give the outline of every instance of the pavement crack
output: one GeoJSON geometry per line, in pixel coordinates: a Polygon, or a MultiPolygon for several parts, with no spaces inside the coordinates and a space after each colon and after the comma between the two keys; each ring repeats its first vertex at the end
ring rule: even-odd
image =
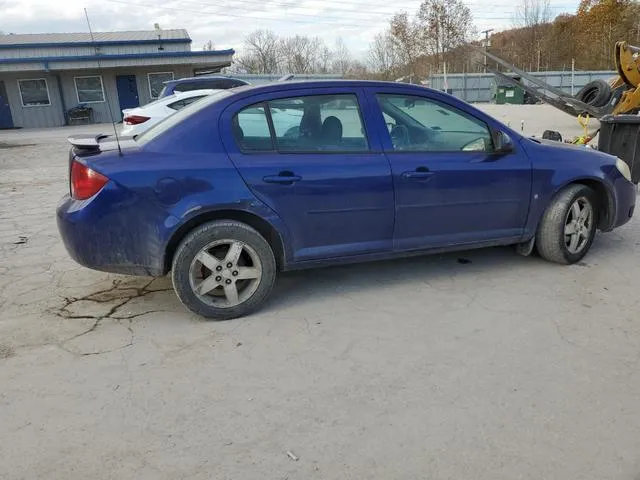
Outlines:
{"type": "Polygon", "coordinates": [[[168,291],[172,288],[153,290],[148,289],[156,279],[155,278],[139,286],[124,284],[119,280],[114,280],[110,287],[79,297],[64,297],[62,306],[52,313],[63,319],[85,319],[94,320],[91,326],[87,329],[62,341],[59,345],[63,350],[78,356],[88,356],[109,353],[129,347],[134,344],[135,336],[132,319],[152,313],[162,312],[164,310],[146,310],[142,312],[125,315],[119,314],[120,310],[133,300],[152,293],[168,291]],[[129,342],[117,348],[107,350],[78,353],[67,348],[66,344],[71,341],[94,332],[106,318],[117,321],[128,320],[127,329],[130,334],[129,342]],[[69,309],[75,304],[82,301],[87,301],[102,304],[115,302],[106,313],[99,315],[91,315],[75,314],[69,309]]]}

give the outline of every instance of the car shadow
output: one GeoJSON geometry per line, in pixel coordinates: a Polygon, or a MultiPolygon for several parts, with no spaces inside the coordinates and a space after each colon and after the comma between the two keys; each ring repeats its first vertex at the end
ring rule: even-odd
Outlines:
{"type": "Polygon", "coordinates": [[[277,279],[272,297],[264,311],[278,310],[307,302],[312,296],[315,301],[331,300],[337,294],[346,295],[413,282],[436,282],[446,280],[456,275],[477,274],[487,269],[498,270],[506,270],[532,262],[543,262],[538,256],[522,257],[516,254],[513,247],[497,247],[437,255],[425,255],[399,259],[286,272],[281,273],[277,279]]]}

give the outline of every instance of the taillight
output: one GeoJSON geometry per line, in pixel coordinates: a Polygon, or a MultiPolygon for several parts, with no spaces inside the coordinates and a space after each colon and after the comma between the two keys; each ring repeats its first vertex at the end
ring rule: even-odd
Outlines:
{"type": "Polygon", "coordinates": [[[74,199],[83,200],[91,197],[100,191],[109,180],[108,178],[77,161],[72,161],[70,178],[71,188],[71,194],[74,199]]]}
{"type": "Polygon", "coordinates": [[[145,122],[151,118],[149,117],[138,115],[131,115],[129,116],[125,116],[123,120],[124,123],[130,125],[137,125],[145,122]]]}

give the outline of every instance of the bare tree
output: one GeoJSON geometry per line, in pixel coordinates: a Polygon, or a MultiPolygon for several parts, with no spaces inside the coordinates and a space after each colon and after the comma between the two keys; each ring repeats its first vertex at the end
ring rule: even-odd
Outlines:
{"type": "Polygon", "coordinates": [[[389,36],[393,50],[405,67],[407,73],[412,73],[417,59],[421,53],[420,48],[419,33],[420,29],[413,20],[409,18],[407,12],[394,15],[390,22],[389,36]]]}
{"type": "Polygon", "coordinates": [[[310,73],[321,73],[327,71],[330,58],[330,52],[324,43],[318,38],[313,38],[297,35],[283,40],[280,42],[284,68],[287,73],[307,74],[310,73]]]}
{"type": "Polygon", "coordinates": [[[540,70],[542,58],[542,44],[544,41],[544,33],[549,30],[545,28],[550,21],[551,17],[551,12],[549,0],[521,0],[517,9],[514,22],[515,26],[522,29],[517,46],[522,53],[523,63],[523,67],[533,71],[535,69],[540,70]]]}
{"type": "Polygon", "coordinates": [[[215,48],[215,46],[211,40],[210,40],[203,45],[203,50],[206,51],[213,51],[215,48]]]}
{"type": "Polygon", "coordinates": [[[418,14],[418,22],[420,29],[422,44],[422,51],[432,58],[436,71],[441,71],[442,63],[446,60],[445,55],[470,40],[474,33],[473,21],[469,7],[460,0],[424,0],[420,7],[418,14]]]}
{"type": "Polygon", "coordinates": [[[383,78],[387,79],[392,78],[399,66],[399,59],[396,53],[393,40],[388,32],[384,32],[376,35],[370,45],[367,59],[369,65],[373,72],[378,73],[383,78]]]}
{"type": "Polygon", "coordinates": [[[515,21],[516,26],[521,27],[528,27],[537,26],[541,24],[548,23],[551,19],[551,12],[549,0],[522,0],[516,10],[515,21]]]}
{"type": "Polygon", "coordinates": [[[335,48],[333,54],[332,69],[335,73],[339,73],[342,75],[346,75],[353,66],[353,59],[349,50],[340,36],[335,43],[335,48]]]}
{"type": "Polygon", "coordinates": [[[281,54],[281,42],[278,36],[270,30],[256,30],[248,35],[245,39],[244,44],[244,53],[236,59],[239,68],[249,73],[258,73],[262,74],[277,73],[280,71],[281,54]]]}

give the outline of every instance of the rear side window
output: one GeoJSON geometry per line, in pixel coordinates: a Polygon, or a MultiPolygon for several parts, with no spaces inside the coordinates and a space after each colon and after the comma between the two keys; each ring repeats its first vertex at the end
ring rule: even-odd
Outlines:
{"type": "Polygon", "coordinates": [[[262,151],[275,149],[282,153],[327,152],[367,152],[369,147],[356,95],[350,94],[317,95],[279,99],[244,109],[234,118],[234,135],[241,150],[248,151],[262,151]],[[273,127],[273,139],[270,134],[269,120],[273,127]]]}
{"type": "Polygon", "coordinates": [[[273,144],[268,122],[265,104],[258,104],[247,107],[242,110],[234,117],[232,127],[234,138],[241,151],[251,151],[255,152],[262,151],[273,151],[273,144]]]}
{"type": "Polygon", "coordinates": [[[368,151],[368,143],[364,130],[356,95],[350,94],[340,94],[338,95],[325,95],[309,96],[274,100],[269,102],[269,106],[276,136],[276,144],[279,151],[286,152],[339,151],[359,152],[368,151]]]}

